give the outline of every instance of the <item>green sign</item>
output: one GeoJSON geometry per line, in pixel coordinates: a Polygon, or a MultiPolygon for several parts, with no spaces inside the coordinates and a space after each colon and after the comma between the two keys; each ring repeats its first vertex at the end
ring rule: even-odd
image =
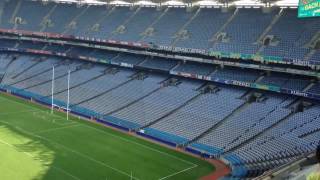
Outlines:
{"type": "Polygon", "coordinates": [[[320,16],[320,0],[300,0],[299,2],[298,17],[302,18],[305,17],[313,17],[320,16]]]}

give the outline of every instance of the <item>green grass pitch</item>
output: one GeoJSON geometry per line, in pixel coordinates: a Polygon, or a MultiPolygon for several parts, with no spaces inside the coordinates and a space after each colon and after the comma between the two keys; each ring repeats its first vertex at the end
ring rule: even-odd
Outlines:
{"type": "Polygon", "coordinates": [[[50,114],[50,110],[35,104],[13,97],[2,94],[0,96],[0,180],[36,180],[40,179],[51,180],[145,180],[193,180],[198,179],[214,171],[214,167],[207,162],[199,159],[167,148],[124,133],[73,117],[68,121],[65,114],[57,112],[50,114]]]}

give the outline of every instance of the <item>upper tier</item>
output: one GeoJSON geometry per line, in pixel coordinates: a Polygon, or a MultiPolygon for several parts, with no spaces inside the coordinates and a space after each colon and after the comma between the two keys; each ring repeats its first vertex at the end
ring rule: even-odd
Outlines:
{"type": "Polygon", "coordinates": [[[0,28],[7,29],[25,30],[41,32],[51,32],[77,36],[133,42],[143,42],[158,45],[189,48],[200,49],[204,49],[219,55],[229,53],[239,53],[245,55],[257,55],[278,57],[295,61],[307,61],[318,62],[320,58],[320,51],[313,48],[320,45],[319,37],[320,22],[320,18],[301,19],[297,18],[297,9],[282,9],[276,8],[267,13],[260,9],[253,8],[249,9],[245,8],[231,9],[227,12],[223,12],[217,8],[196,8],[190,11],[185,8],[174,8],[170,7],[159,9],[152,7],[110,7],[94,5],[84,5],[80,7],[75,4],[61,4],[51,3],[43,4],[39,2],[16,0],[0,3],[0,7],[3,11],[1,18],[0,28]]]}

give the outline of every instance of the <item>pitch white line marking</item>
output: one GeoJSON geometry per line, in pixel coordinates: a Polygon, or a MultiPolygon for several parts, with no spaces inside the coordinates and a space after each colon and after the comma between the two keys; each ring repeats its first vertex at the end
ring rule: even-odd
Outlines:
{"type": "MultiPolygon", "coordinates": [[[[160,154],[165,155],[169,157],[173,158],[186,163],[192,165],[192,167],[190,167],[181,171],[175,173],[171,175],[169,175],[170,177],[175,175],[192,169],[198,167],[198,165],[189,161],[183,159],[173,155],[167,153],[156,149],[130,140],[124,138],[110,133],[96,128],[89,125],[88,125],[81,123],[75,121],[75,123],[77,123],[86,127],[89,128],[93,129],[102,133],[107,134],[111,136],[130,143],[135,144],[149,150],[160,153],[160,154]]],[[[25,104],[18,102],[15,103],[17,103],[24,106],[31,107],[34,109],[38,109],[38,108],[30,106],[28,106],[25,104]]],[[[53,114],[55,116],[61,118],[63,117],[53,114]]],[[[5,99],[11,102],[15,102],[11,100],[5,99]]],[[[170,178],[168,177],[163,177],[166,178],[170,178]]],[[[39,136],[40,138],[42,137],[40,136],[39,136]]],[[[44,109],[43,111],[45,111],[44,109]]],[[[63,146],[62,144],[61,146],[63,146]]],[[[135,179],[134,177],[133,179],[135,179]]]]}
{"type": "MultiPolygon", "coordinates": [[[[36,138],[42,139],[53,144],[56,144],[65,149],[84,158],[103,166],[113,170],[119,173],[127,176],[133,178],[131,179],[139,180],[141,179],[134,177],[133,177],[129,174],[123,171],[106,164],[105,163],[95,159],[91,158],[91,157],[81,153],[75,150],[69,148],[55,141],[53,141],[47,138],[38,135],[23,129],[19,127],[17,127],[15,128],[25,133],[31,135],[29,136],[38,137],[36,138]]],[[[13,126],[6,122],[1,122],[10,126],[13,126]]]]}
{"type": "Polygon", "coordinates": [[[164,177],[163,177],[158,180],[163,180],[171,177],[181,173],[185,172],[194,168],[198,167],[199,166],[195,164],[194,166],[190,167],[180,171],[174,173],[164,177]]]}
{"type": "Polygon", "coordinates": [[[2,100],[11,102],[27,107],[33,109],[39,110],[39,108],[31,106],[29,106],[20,102],[14,100],[8,99],[4,97],[0,96],[0,100],[1,98],[2,100]]]}
{"type": "Polygon", "coordinates": [[[146,149],[148,149],[152,151],[157,152],[159,153],[167,156],[181,161],[194,166],[195,164],[191,162],[180,158],[175,156],[159,150],[153,148],[136,142],[129,140],[124,138],[107,132],[90,126],[88,125],[87,125],[80,123],[84,126],[88,128],[90,128],[100,132],[103,133],[107,134],[111,136],[119,139],[130,143],[135,144],[142,147],[146,149]]]}
{"type": "Polygon", "coordinates": [[[40,119],[56,124],[61,125],[69,125],[77,123],[74,121],[69,120],[69,121],[61,117],[56,116],[52,117],[49,117],[54,115],[47,113],[49,114],[42,112],[38,113],[33,113],[33,117],[34,116],[40,119]],[[58,117],[59,118],[54,118],[54,117],[58,117]],[[64,121],[66,122],[61,122],[64,121]]]}
{"type": "MultiPolygon", "coordinates": [[[[23,103],[9,99],[0,96],[0,99],[4,100],[2,101],[7,101],[15,103],[21,106],[28,107],[30,109],[34,109],[34,111],[32,110],[26,111],[28,110],[24,111],[21,111],[21,113],[24,112],[40,112],[38,113],[43,114],[47,116],[54,116],[61,120],[67,121],[66,119],[59,115],[46,113],[46,112],[50,112],[49,111],[42,109],[41,109],[38,107],[29,106],[23,103]]],[[[56,123],[62,125],[66,125],[70,123],[68,122],[66,123],[56,123]]],[[[16,112],[11,112],[13,113],[11,114],[18,113],[16,112]]],[[[1,112],[0,114],[1,116],[1,112]]],[[[19,110],[18,112],[19,113],[19,110]]]]}
{"type": "Polygon", "coordinates": [[[38,134],[45,133],[59,130],[64,129],[71,128],[72,127],[76,127],[80,125],[81,124],[74,124],[76,123],[72,124],[68,126],[59,127],[55,128],[48,129],[35,132],[33,133],[38,134]]]}
{"type": "MultiPolygon", "coordinates": [[[[73,178],[73,179],[80,180],[81,180],[81,179],[61,169],[52,165],[49,166],[52,167],[65,174],[73,178]]],[[[17,149],[14,145],[10,144],[9,143],[5,141],[0,139],[0,143],[1,143],[10,147],[14,149],[17,149]]],[[[23,152],[24,154],[34,159],[36,158],[36,157],[32,155],[33,154],[27,152],[23,152]]]]}
{"type": "Polygon", "coordinates": [[[81,179],[73,175],[62,169],[55,166],[50,165],[52,166],[49,166],[55,168],[53,169],[57,169],[57,170],[62,172],[75,179],[80,180],[81,180],[81,179]]]}
{"type": "Polygon", "coordinates": [[[21,111],[9,112],[11,111],[8,112],[0,113],[0,115],[4,115],[17,114],[21,114],[35,112],[41,112],[41,110],[24,110],[26,111],[21,111]]]}
{"type": "MultiPolygon", "coordinates": [[[[136,142],[129,140],[113,134],[101,130],[90,126],[82,123],[76,122],[77,123],[82,124],[82,125],[96,130],[109,135],[130,143],[138,145],[145,148],[159,153],[175,159],[179,160],[188,164],[195,165],[197,165],[191,162],[180,158],[175,156],[159,150],[153,148],[136,142]]],[[[33,108],[34,109],[38,109],[38,110],[40,109],[32,106],[28,106],[25,104],[19,102],[13,101],[15,100],[6,99],[3,97],[1,97],[1,98],[11,102],[15,102],[16,103],[24,106],[33,108]]],[[[53,114],[55,116],[61,118],[63,117],[53,114]]],[[[44,109],[43,111],[45,111],[44,109]]]]}

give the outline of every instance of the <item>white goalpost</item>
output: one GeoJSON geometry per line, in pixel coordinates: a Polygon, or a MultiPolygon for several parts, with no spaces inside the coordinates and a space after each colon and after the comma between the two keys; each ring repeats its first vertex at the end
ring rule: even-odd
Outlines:
{"type": "Polygon", "coordinates": [[[69,114],[70,108],[69,110],[70,98],[70,74],[71,74],[70,70],[68,70],[67,81],[67,103],[66,107],[61,107],[55,104],[54,101],[54,94],[55,82],[54,84],[55,78],[55,70],[54,65],[52,69],[52,73],[51,94],[52,94],[51,97],[51,113],[52,115],[54,111],[54,107],[62,108],[62,109],[66,110],[67,116],[67,120],[69,120],[69,114]]]}
{"type": "Polygon", "coordinates": [[[53,65],[52,72],[52,86],[51,91],[52,95],[51,100],[51,114],[53,114],[54,104],[54,80],[55,76],[54,71],[55,73],[54,67],[53,65]]]}
{"type": "Polygon", "coordinates": [[[70,69],[68,72],[68,80],[67,95],[67,120],[69,120],[69,108],[70,94],[70,69]]]}

